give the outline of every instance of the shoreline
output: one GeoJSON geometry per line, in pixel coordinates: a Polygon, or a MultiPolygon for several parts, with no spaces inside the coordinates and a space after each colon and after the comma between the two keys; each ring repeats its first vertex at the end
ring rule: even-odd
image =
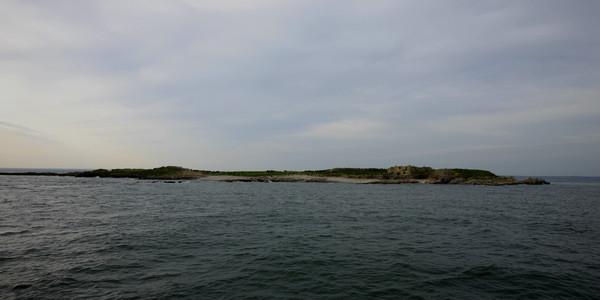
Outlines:
{"type": "Polygon", "coordinates": [[[240,175],[216,174],[190,170],[179,170],[173,173],[152,174],[144,173],[148,170],[143,170],[121,169],[117,173],[105,170],[97,170],[89,172],[56,173],[48,172],[32,172],[18,173],[10,172],[4,173],[0,172],[0,175],[27,176],[45,176],[103,178],[133,178],[143,180],[147,180],[162,181],[171,183],[176,181],[189,180],[211,181],[222,182],[294,182],[327,183],[366,184],[449,184],[472,185],[500,186],[511,185],[535,185],[550,184],[546,180],[535,178],[517,179],[511,176],[505,176],[474,178],[453,177],[444,179],[429,177],[424,179],[410,178],[388,178],[381,176],[359,176],[347,175],[335,176],[304,174],[285,174],[248,176],[240,175]]]}
{"type": "Polygon", "coordinates": [[[535,185],[550,184],[546,181],[538,178],[528,178],[520,180],[510,177],[504,177],[481,179],[474,179],[466,180],[461,178],[448,182],[441,182],[431,179],[388,179],[366,178],[333,177],[329,176],[299,175],[265,176],[244,176],[222,175],[209,175],[196,178],[190,180],[212,181],[225,182],[301,182],[324,183],[368,184],[450,184],[473,185],[499,186],[512,185],[535,185]]]}
{"type": "Polygon", "coordinates": [[[307,175],[293,175],[271,176],[244,176],[222,175],[207,175],[209,176],[204,176],[193,179],[193,180],[208,181],[233,182],[309,182],[332,183],[341,183],[366,184],[381,183],[381,180],[377,179],[346,178],[344,177],[331,177],[307,175]]]}

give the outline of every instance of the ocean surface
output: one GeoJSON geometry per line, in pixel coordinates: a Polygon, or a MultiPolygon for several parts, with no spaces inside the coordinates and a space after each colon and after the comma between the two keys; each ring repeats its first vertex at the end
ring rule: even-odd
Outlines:
{"type": "Polygon", "coordinates": [[[312,183],[259,183],[186,181],[171,183],[144,180],[30,176],[0,176],[0,299],[381,299],[600,299],[600,178],[570,177],[547,177],[552,185],[491,187],[485,186],[404,184],[400,185],[367,185],[312,183]]]}

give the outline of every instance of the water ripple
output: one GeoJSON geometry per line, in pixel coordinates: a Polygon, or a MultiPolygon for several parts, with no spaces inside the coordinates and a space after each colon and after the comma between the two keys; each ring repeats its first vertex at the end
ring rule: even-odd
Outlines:
{"type": "Polygon", "coordinates": [[[24,299],[72,298],[122,299],[126,298],[289,299],[335,299],[348,298],[371,299],[448,299],[595,298],[600,294],[597,284],[600,280],[600,207],[596,199],[600,191],[599,184],[501,187],[403,185],[369,186],[331,184],[190,182],[184,185],[170,185],[134,180],[3,176],[0,183],[0,297],[24,299]]]}

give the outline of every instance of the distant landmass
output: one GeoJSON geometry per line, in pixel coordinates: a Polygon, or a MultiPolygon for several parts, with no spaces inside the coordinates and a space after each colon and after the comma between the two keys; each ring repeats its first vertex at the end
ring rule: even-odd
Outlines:
{"type": "Polygon", "coordinates": [[[389,184],[412,183],[490,185],[497,186],[526,184],[530,185],[549,184],[546,180],[538,178],[517,179],[511,176],[498,176],[488,170],[466,169],[455,168],[451,169],[434,169],[430,167],[419,167],[418,166],[394,166],[387,169],[381,168],[337,168],[322,170],[290,171],[277,171],[273,170],[261,171],[218,171],[196,170],[175,166],[167,166],[150,169],[100,169],[89,171],[82,171],[62,173],[44,172],[22,172],[0,173],[0,175],[60,176],[114,178],[132,178],[163,181],[172,183],[184,180],[198,180],[239,182],[326,182],[372,184],[389,184]]]}

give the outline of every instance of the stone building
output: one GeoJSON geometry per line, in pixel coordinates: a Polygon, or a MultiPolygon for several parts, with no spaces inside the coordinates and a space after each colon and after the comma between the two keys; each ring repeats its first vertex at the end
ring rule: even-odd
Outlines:
{"type": "Polygon", "coordinates": [[[410,166],[396,166],[388,168],[388,174],[392,175],[401,176],[411,176],[415,174],[415,167],[408,165],[410,166]]]}
{"type": "Polygon", "coordinates": [[[407,166],[395,166],[388,168],[387,173],[392,176],[397,176],[415,178],[426,178],[435,170],[430,167],[417,167],[409,165],[407,166]]]}

